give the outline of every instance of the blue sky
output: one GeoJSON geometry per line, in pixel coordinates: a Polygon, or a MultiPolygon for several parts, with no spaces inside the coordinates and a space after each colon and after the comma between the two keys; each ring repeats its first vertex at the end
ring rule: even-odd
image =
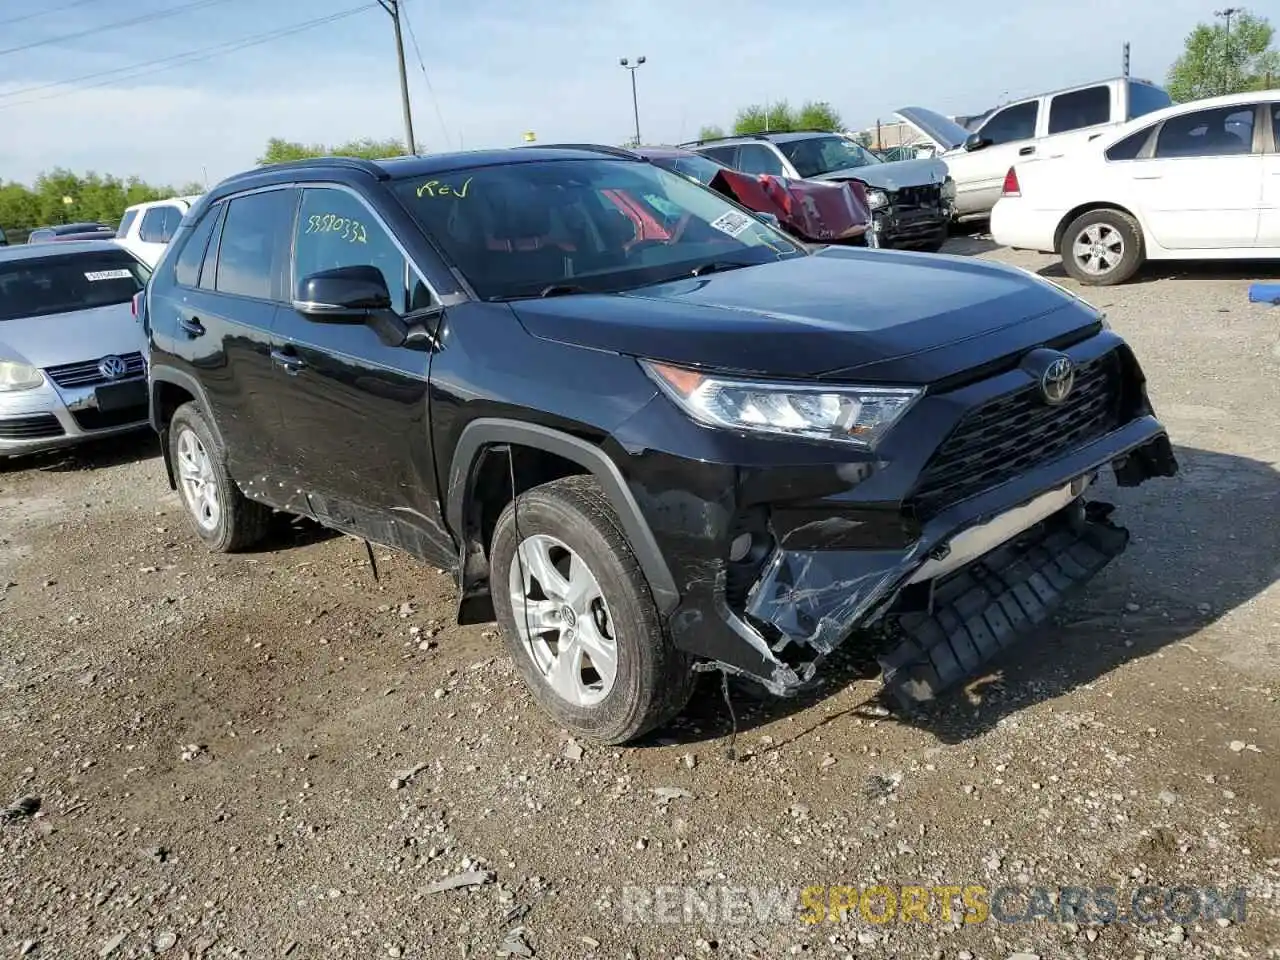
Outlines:
{"type": "MultiPolygon", "coordinates": [[[[516,145],[528,129],[541,139],[620,143],[632,134],[631,93],[620,56],[649,58],[638,74],[642,136],[652,143],[692,138],[704,123],[728,124],[738,106],[767,99],[828,99],[854,129],[890,117],[895,108],[915,103],[949,113],[979,112],[1000,100],[1119,74],[1122,40],[1131,40],[1133,74],[1160,81],[1196,21],[1209,18],[1214,5],[1197,0],[1129,0],[1118,7],[1115,0],[1081,0],[1069,5],[978,0],[842,0],[790,14],[775,0],[689,3],[685,0],[558,0],[551,2],[405,0],[404,7],[425,59],[434,100],[406,36],[417,138],[431,150],[516,145]]],[[[99,33],[97,27],[189,4],[194,0],[81,0],[75,7],[0,25],[0,50],[36,43],[31,49],[0,54],[0,179],[26,181],[53,165],[175,183],[208,177],[210,182],[252,165],[269,136],[328,143],[361,136],[403,136],[391,21],[376,5],[343,20],[212,59],[165,67],[133,79],[125,72],[83,84],[14,95],[16,91],[246,39],[361,5],[361,0],[213,0],[166,18],[99,33]]],[[[73,0],[2,0],[0,22],[65,5],[73,0]]]]}

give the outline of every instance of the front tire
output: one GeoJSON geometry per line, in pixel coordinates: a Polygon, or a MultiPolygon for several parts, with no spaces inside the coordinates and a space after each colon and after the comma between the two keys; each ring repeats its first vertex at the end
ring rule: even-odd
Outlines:
{"type": "Polygon", "coordinates": [[[1082,284],[1094,286],[1116,285],[1125,282],[1135,274],[1144,259],[1141,228],[1133,217],[1117,209],[1100,209],[1087,212],[1076,218],[1064,232],[1059,245],[1059,252],[1066,272],[1082,284]]]}
{"type": "Polygon", "coordinates": [[[533,488],[510,503],[497,522],[490,552],[490,583],[495,610],[511,655],[538,704],[573,733],[609,745],[633,740],[671,720],[688,702],[696,680],[689,659],[674,648],[663,628],[646,579],[603,490],[592,477],[573,476],[533,488]]]}
{"type": "Polygon", "coordinates": [[[246,549],[260,542],[266,535],[271,519],[271,509],[244,496],[228,473],[225,462],[225,455],[203,413],[193,402],[178,407],[170,421],[168,430],[169,452],[180,494],[189,520],[198,536],[214,551],[228,553],[246,549]]]}

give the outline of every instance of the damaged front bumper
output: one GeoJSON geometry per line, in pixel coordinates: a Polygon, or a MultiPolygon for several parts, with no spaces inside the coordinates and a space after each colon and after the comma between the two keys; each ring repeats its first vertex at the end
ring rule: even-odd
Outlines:
{"type": "Polygon", "coordinates": [[[707,663],[707,667],[747,676],[779,696],[793,693],[811,682],[821,661],[853,632],[880,628],[890,644],[880,659],[886,685],[904,705],[930,699],[1033,631],[1072,589],[1088,581],[1127,546],[1128,532],[1110,523],[1110,505],[1088,502],[1085,488],[1099,471],[1111,466],[1121,486],[1176,474],[1177,464],[1165,430],[1153,416],[1144,416],[1059,458],[941,512],[923,525],[919,538],[906,549],[811,550],[775,549],[736,612],[726,599],[724,576],[717,580],[714,603],[720,619],[737,635],[739,656],[707,663]]]}

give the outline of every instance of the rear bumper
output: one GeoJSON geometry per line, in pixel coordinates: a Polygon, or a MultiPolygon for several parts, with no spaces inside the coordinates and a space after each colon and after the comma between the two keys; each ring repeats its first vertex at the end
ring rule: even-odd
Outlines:
{"type": "Polygon", "coordinates": [[[991,211],[990,232],[994,242],[1007,247],[1049,253],[1056,251],[1055,234],[1062,216],[1059,212],[1033,209],[1022,197],[1002,197],[991,211]]]}

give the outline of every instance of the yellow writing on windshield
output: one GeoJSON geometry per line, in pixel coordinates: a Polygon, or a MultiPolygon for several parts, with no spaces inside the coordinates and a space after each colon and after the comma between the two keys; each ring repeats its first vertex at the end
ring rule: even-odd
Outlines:
{"type": "Polygon", "coordinates": [[[429,181],[419,186],[416,191],[417,197],[452,197],[465,198],[468,194],[469,186],[473,178],[469,176],[460,187],[436,180],[429,181]]]}
{"type": "Polygon", "coordinates": [[[346,240],[351,243],[360,243],[367,244],[368,240],[367,229],[363,222],[329,213],[312,215],[308,218],[308,224],[305,233],[332,233],[340,235],[340,239],[346,240]]]}

